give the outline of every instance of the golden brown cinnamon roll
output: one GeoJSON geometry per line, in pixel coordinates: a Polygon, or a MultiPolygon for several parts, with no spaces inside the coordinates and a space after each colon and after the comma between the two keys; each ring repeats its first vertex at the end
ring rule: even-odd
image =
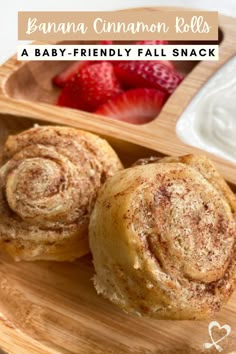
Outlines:
{"type": "Polygon", "coordinates": [[[235,286],[236,274],[236,229],[234,216],[236,205],[235,196],[207,158],[187,155],[179,158],[165,158],[151,164],[136,166],[120,172],[106,182],[100,191],[90,221],[89,238],[96,272],[94,283],[97,291],[126,311],[163,319],[203,319],[215,313],[227,301],[235,286]]]}
{"type": "Polygon", "coordinates": [[[5,250],[16,260],[55,260],[59,261],[72,260],[88,252],[88,225],[90,214],[94,204],[98,189],[107,178],[122,168],[121,163],[116,154],[106,141],[90,133],[72,128],[62,127],[43,126],[33,128],[14,136],[10,136],[5,145],[4,155],[5,163],[0,170],[0,247],[5,250]]]}

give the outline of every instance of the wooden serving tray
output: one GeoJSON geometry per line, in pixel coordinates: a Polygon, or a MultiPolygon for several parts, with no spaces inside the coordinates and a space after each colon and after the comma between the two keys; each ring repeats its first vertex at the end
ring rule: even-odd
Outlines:
{"type": "MultiPolygon", "coordinates": [[[[204,343],[211,342],[208,331],[209,321],[161,321],[127,315],[95,293],[91,280],[94,271],[90,256],[84,257],[73,263],[37,262],[31,263],[27,262],[15,263],[2,254],[0,255],[0,347],[7,352],[15,354],[40,353],[118,354],[133,353],[137,354],[178,353],[219,353],[215,348],[204,349],[204,343]]],[[[235,45],[236,35],[236,19],[220,16],[220,25],[222,36],[219,62],[202,62],[193,67],[192,63],[180,62],[176,64],[187,76],[166,104],[157,119],[143,126],[132,125],[84,112],[53,106],[59,91],[51,85],[51,78],[69,62],[18,62],[14,56],[0,68],[0,151],[8,134],[18,132],[31,127],[34,123],[45,124],[60,124],[69,125],[91,131],[106,137],[116,150],[126,166],[141,157],[163,154],[179,155],[189,153],[203,153],[198,149],[186,145],[177,138],[175,131],[176,122],[183,111],[193,97],[212,74],[232,56],[236,53],[235,45]]],[[[232,333],[219,344],[224,348],[223,353],[230,353],[236,350],[236,293],[219,314],[211,320],[218,321],[220,325],[230,324],[232,333]]],[[[235,164],[209,154],[220,171],[234,187],[236,183],[235,164]]],[[[213,333],[215,340],[225,334],[223,330],[213,333]]]]}

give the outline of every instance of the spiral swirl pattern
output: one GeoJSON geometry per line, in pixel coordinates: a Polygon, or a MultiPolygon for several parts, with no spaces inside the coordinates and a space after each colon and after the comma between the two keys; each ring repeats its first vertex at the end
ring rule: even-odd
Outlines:
{"type": "Polygon", "coordinates": [[[204,157],[185,156],[181,158],[167,158],[151,164],[134,167],[119,173],[106,183],[99,194],[90,222],[90,244],[94,259],[96,274],[94,279],[96,290],[126,310],[159,318],[184,319],[199,319],[208,317],[220,309],[229,297],[235,287],[236,269],[236,252],[235,197],[224,181],[219,175],[210,161],[204,157]]]}
{"type": "Polygon", "coordinates": [[[4,154],[5,163],[0,170],[0,185],[1,189],[0,202],[0,241],[3,247],[17,259],[50,259],[61,260],[74,259],[88,251],[87,231],[90,214],[94,204],[98,189],[107,178],[123,167],[117,156],[108,143],[95,135],[72,128],[62,127],[36,127],[15,136],[10,136],[6,142],[4,154]]]}

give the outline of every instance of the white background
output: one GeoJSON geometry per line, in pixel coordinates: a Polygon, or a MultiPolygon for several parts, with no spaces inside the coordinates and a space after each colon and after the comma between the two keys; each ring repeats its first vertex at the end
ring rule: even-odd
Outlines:
{"type": "Polygon", "coordinates": [[[4,62],[7,58],[15,53],[17,44],[17,11],[84,11],[82,10],[90,11],[100,11],[120,9],[123,8],[147,6],[178,6],[218,11],[226,15],[232,16],[236,17],[236,0],[30,0],[0,0],[0,63],[4,62]]]}

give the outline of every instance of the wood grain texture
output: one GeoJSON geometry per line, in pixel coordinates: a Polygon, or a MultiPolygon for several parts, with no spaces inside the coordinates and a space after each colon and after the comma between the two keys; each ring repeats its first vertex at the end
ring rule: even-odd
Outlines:
{"type": "MultiPolygon", "coordinates": [[[[208,330],[209,321],[193,322],[159,321],[127,315],[96,294],[91,281],[94,271],[90,255],[72,263],[37,262],[33,263],[15,263],[2,254],[0,256],[0,348],[9,353],[16,354],[40,353],[115,354],[132,354],[219,353],[214,347],[205,351],[203,344],[210,341],[208,330]]],[[[21,63],[12,58],[0,68],[0,150],[9,133],[15,133],[30,127],[35,123],[47,122],[70,125],[103,135],[109,140],[127,166],[140,157],[146,157],[156,154],[182,154],[199,151],[180,142],[175,135],[175,124],[179,116],[191,99],[207,79],[225,62],[235,53],[236,20],[220,16],[220,25],[224,35],[221,45],[221,57],[219,62],[203,62],[195,67],[168,101],[159,117],[151,123],[141,127],[119,122],[87,113],[53,106],[57,93],[52,87],[50,81],[52,76],[68,63],[21,63]]],[[[223,353],[232,353],[236,351],[236,294],[213,320],[217,320],[221,325],[228,324],[232,329],[231,335],[222,341],[223,353]]],[[[213,156],[218,168],[229,181],[236,183],[235,165],[213,156]]],[[[214,333],[215,338],[219,338],[223,333],[214,333]]]]}

